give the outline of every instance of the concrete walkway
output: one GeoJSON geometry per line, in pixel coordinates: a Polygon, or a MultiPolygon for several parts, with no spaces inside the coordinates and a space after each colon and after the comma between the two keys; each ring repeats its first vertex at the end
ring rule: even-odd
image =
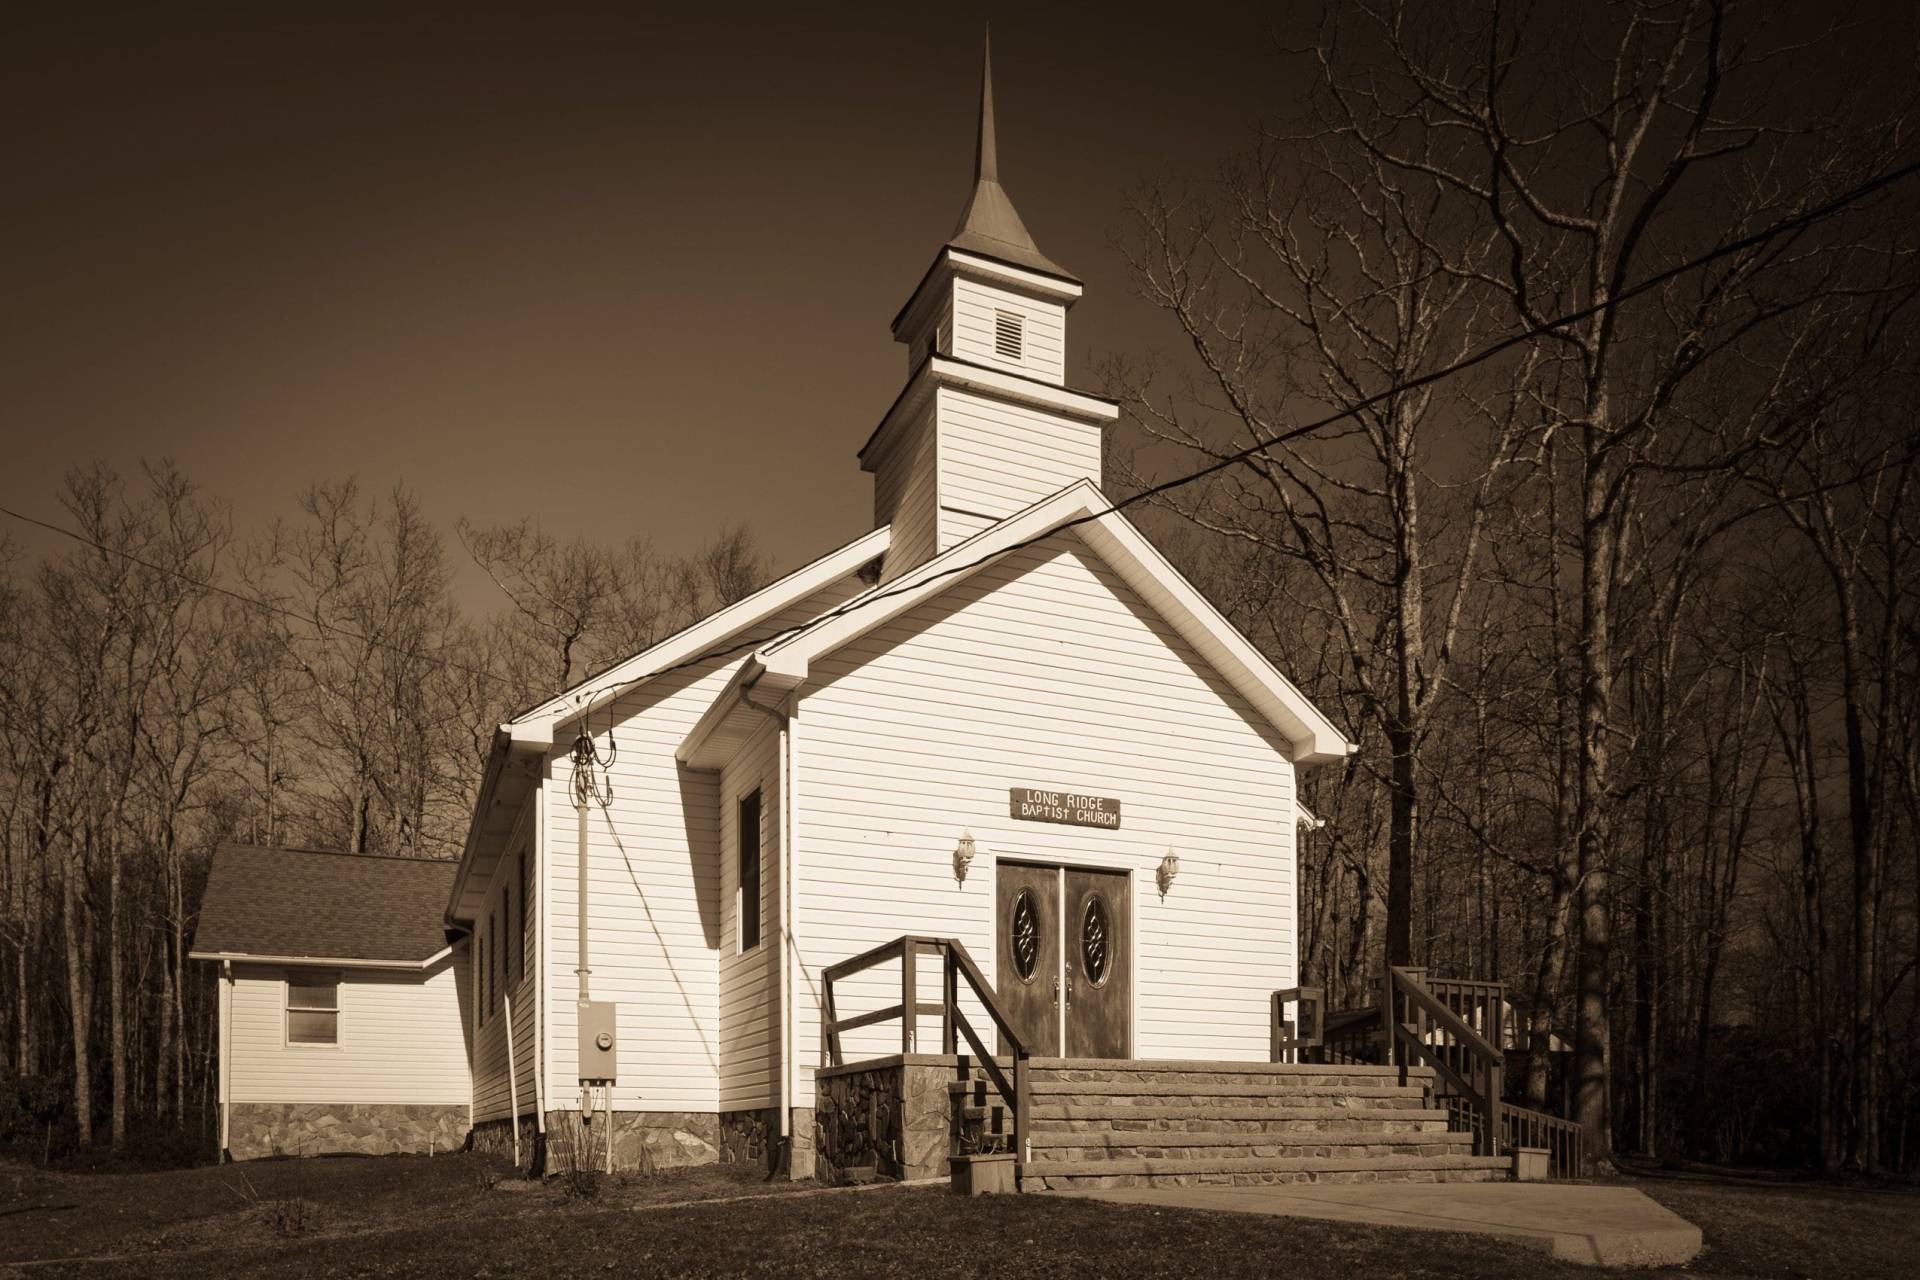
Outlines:
{"type": "Polygon", "coordinates": [[[1359,1185],[1281,1185],[1246,1187],[1160,1187],[1048,1192],[1118,1202],[1180,1208],[1249,1212],[1381,1225],[1506,1236],[1565,1261],[1610,1266],[1681,1266],[1701,1250],[1701,1230],[1634,1189],[1626,1187],[1548,1183],[1465,1183],[1409,1184],[1378,1183],[1359,1185]]]}

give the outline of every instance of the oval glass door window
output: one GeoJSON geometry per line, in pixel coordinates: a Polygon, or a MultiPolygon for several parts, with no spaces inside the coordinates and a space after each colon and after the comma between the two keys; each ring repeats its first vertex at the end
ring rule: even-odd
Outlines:
{"type": "Polygon", "coordinates": [[[1081,933],[1082,969],[1084,976],[1096,987],[1104,985],[1110,971],[1112,933],[1110,912],[1104,894],[1094,893],[1088,896],[1083,916],[1081,933]]]}
{"type": "Polygon", "coordinates": [[[1022,888],[1016,897],[1009,924],[1011,952],[1017,975],[1022,982],[1031,982],[1035,975],[1038,952],[1039,922],[1033,894],[1030,889],[1022,888]]]}

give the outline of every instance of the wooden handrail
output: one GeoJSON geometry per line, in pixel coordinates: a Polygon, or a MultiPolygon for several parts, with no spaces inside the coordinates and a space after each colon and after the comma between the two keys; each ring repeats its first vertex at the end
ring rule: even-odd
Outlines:
{"type": "Polygon", "coordinates": [[[1410,1059],[1424,1061],[1435,1069],[1443,1094],[1448,1088],[1469,1107],[1476,1155],[1499,1155],[1507,1131],[1503,1119],[1504,1053],[1428,988],[1424,971],[1390,965],[1384,985],[1383,1017],[1388,1065],[1411,1065],[1410,1059]],[[1437,1044],[1428,1044],[1429,1028],[1438,1039],[1437,1044]]]}
{"type": "Polygon", "coordinates": [[[1437,1029],[1446,1031],[1464,1042],[1476,1055],[1498,1060],[1502,1058],[1502,1052],[1483,1037],[1476,1030],[1430,992],[1422,982],[1407,975],[1404,970],[1394,969],[1396,992],[1420,1007],[1439,1024],[1437,1029]]]}
{"type": "Polygon", "coordinates": [[[982,1070],[1012,1114],[1016,1176],[1023,1176],[1028,1158],[1030,1123],[1029,1050],[1021,1040],[1007,1012],[963,944],[956,939],[906,935],[823,969],[821,990],[822,1066],[844,1066],[841,1033],[900,1017],[902,1054],[916,1052],[918,1017],[937,1013],[942,1019],[941,1053],[958,1056],[962,1040],[979,1059],[982,1070]],[[902,965],[900,1002],[861,1015],[839,1018],[835,996],[835,982],[896,959],[902,965]],[[959,985],[962,978],[978,998],[1011,1053],[1011,1079],[981,1039],[959,1002],[959,985]],[[939,955],[942,965],[941,1001],[928,1002],[918,999],[917,957],[924,952],[939,955]]]}
{"type": "Polygon", "coordinates": [[[1502,1138],[1509,1147],[1545,1148],[1548,1152],[1549,1175],[1554,1178],[1569,1179],[1584,1175],[1584,1129],[1576,1122],[1528,1108],[1510,1105],[1502,1109],[1502,1138]]]}

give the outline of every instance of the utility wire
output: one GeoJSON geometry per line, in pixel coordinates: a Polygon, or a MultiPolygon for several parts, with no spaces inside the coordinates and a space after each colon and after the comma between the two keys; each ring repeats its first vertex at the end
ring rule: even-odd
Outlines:
{"type": "MultiPolygon", "coordinates": [[[[593,690],[585,706],[589,713],[601,699],[663,676],[782,640],[870,605],[929,585],[1031,547],[1060,532],[1094,522],[1132,506],[1222,472],[1272,448],[1312,434],[1392,398],[1445,379],[1489,361],[1522,344],[1599,315],[1707,265],[1812,226],[1870,196],[1920,172],[1920,162],[1912,162],[1877,176],[1829,201],[1651,275],[1607,299],[1518,330],[1439,368],[1401,380],[1340,410],[1236,450],[1199,469],[1159,483],[991,553],[884,590],[869,591],[807,621],[757,637],[708,650],[665,667],[593,690]]],[[[1,506],[2,514],[237,600],[408,657],[507,684],[514,683],[505,677],[446,658],[431,657],[192,576],[96,541],[79,533],[1,506]]]]}
{"type": "Polygon", "coordinates": [[[1598,315],[1714,262],[1760,246],[1789,233],[1806,229],[1871,195],[1920,172],[1920,161],[1885,172],[1821,205],[1775,223],[1643,279],[1610,298],[1516,331],[1437,369],[1402,380],[1347,407],[1232,452],[1199,469],[1153,485],[1098,510],[1058,524],[1033,537],[882,592],[867,592],[813,619],[758,638],[704,652],[667,667],[594,690],[588,703],[663,675],[778,641],[856,610],[1028,548],[1060,532],[1099,520],[1126,508],[1219,473],[1275,447],[1319,431],[1392,398],[1451,377],[1493,359],[1518,346],[1598,315]]]}

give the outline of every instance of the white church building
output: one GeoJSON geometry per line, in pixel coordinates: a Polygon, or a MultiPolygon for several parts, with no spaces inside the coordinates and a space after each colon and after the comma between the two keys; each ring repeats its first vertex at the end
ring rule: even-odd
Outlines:
{"type": "MultiPolygon", "coordinates": [[[[1347,756],[1347,738],[1197,592],[1101,492],[1102,444],[1116,405],[1065,383],[1069,317],[1083,286],[1038,249],[999,181],[990,80],[985,81],[972,198],[891,326],[906,355],[904,384],[858,455],[874,486],[873,529],[682,633],[543,703],[498,730],[447,916],[476,939],[475,1126],[578,1110],[582,1079],[609,1077],[617,1127],[655,1154],[791,1139],[802,1154],[810,1144],[822,1045],[822,971],[904,935],[957,939],[1020,1017],[1027,1047],[1038,1056],[1267,1061],[1271,993],[1294,983],[1296,771],[1347,756]],[[585,733],[598,760],[577,801],[575,747],[585,733]],[[1018,965],[1007,964],[1016,928],[1039,939],[1018,965]],[[600,1022],[581,1035],[582,971],[600,1022]],[[597,1066],[580,1055],[601,1033],[612,1042],[597,1066]]],[[[837,994],[841,1018],[899,1001],[898,960],[837,994]]],[[[898,1021],[848,1031],[846,1059],[901,1051],[898,1021]]],[[[936,1001],[939,967],[928,962],[918,984],[936,1001]]]]}
{"type": "Polygon", "coordinates": [[[1083,285],[1039,250],[999,181],[990,80],[983,85],[973,194],[892,324],[906,376],[857,457],[873,480],[873,528],[688,629],[535,706],[497,730],[442,920],[465,974],[423,1001],[459,1000],[475,1143],[529,1160],[591,1119],[621,1166],[758,1158],[800,1175],[857,1158],[838,1150],[875,1092],[905,1114],[919,1068],[934,1072],[941,1116],[923,1124],[907,1113],[880,1162],[904,1167],[948,1150],[946,1095],[969,1032],[997,1055],[1007,1089],[977,1085],[981,1130],[1031,1123],[1011,1079],[1083,1059],[1201,1063],[1270,1071],[1275,991],[1295,984],[1298,775],[1351,753],[1348,738],[1185,579],[1101,490],[1103,444],[1116,404],[1066,384],[1068,322],[1083,285]]]}

